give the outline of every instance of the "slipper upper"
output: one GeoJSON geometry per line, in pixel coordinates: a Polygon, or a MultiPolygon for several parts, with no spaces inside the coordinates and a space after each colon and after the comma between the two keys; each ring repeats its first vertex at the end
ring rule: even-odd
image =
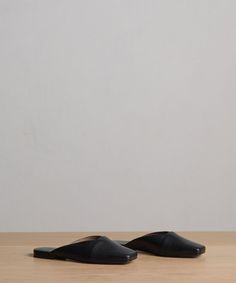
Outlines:
{"type": "Polygon", "coordinates": [[[128,242],[126,246],[131,248],[148,252],[156,255],[176,257],[192,257],[197,256],[205,252],[205,246],[191,241],[185,238],[180,236],[174,232],[162,231],[164,232],[157,232],[151,233],[135,239],[129,242],[128,242]]]}
{"type": "Polygon", "coordinates": [[[122,246],[115,242],[104,236],[91,236],[93,237],[88,237],[73,243],[54,249],[51,253],[58,257],[63,257],[71,259],[76,260],[90,261],[91,259],[100,260],[118,259],[129,260],[137,256],[137,252],[127,247],[122,246]]]}

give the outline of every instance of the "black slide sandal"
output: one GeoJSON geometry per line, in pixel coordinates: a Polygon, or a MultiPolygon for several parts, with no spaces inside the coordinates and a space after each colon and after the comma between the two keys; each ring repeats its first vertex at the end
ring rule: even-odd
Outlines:
{"type": "Polygon", "coordinates": [[[129,248],[146,252],[159,256],[172,257],[191,258],[199,256],[204,253],[206,250],[205,246],[191,241],[180,236],[174,232],[162,231],[164,232],[156,232],[144,235],[131,241],[117,241],[122,245],[129,248]]]}
{"type": "Polygon", "coordinates": [[[38,258],[51,259],[65,260],[69,259],[70,260],[84,262],[88,263],[107,264],[124,264],[129,262],[137,258],[137,252],[133,250],[123,246],[116,242],[111,240],[104,236],[91,236],[79,240],[68,245],[62,246],[58,248],[49,248],[47,247],[35,248],[33,252],[34,257],[38,258]]]}

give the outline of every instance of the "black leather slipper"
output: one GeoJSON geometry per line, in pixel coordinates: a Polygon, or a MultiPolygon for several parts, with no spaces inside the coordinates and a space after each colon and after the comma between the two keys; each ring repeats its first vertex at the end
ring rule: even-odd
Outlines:
{"type": "Polygon", "coordinates": [[[137,252],[132,250],[117,243],[104,236],[91,236],[79,240],[70,244],[56,248],[40,247],[42,248],[35,248],[33,252],[34,257],[48,259],[55,259],[66,260],[66,259],[83,262],[89,263],[108,264],[124,264],[129,262],[137,258],[137,252]]]}
{"type": "Polygon", "coordinates": [[[131,241],[117,241],[121,244],[126,247],[136,250],[144,251],[158,256],[173,257],[189,258],[196,257],[204,253],[206,249],[203,245],[193,242],[180,236],[174,232],[162,231],[164,232],[156,232],[144,235],[131,241]]]}

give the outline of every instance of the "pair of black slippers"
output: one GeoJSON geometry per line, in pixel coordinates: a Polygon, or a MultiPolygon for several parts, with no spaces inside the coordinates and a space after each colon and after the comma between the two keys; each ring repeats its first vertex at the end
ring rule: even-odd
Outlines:
{"type": "Polygon", "coordinates": [[[71,260],[89,263],[106,264],[125,264],[137,258],[137,250],[138,250],[153,254],[157,256],[172,257],[191,258],[196,257],[204,253],[206,249],[203,245],[193,242],[180,236],[174,232],[169,232],[165,231],[163,232],[156,232],[148,234],[130,241],[114,241],[104,236],[90,236],[79,240],[70,244],[62,246],[58,248],[53,248],[43,247],[34,249],[34,257],[49,259],[71,260]]]}

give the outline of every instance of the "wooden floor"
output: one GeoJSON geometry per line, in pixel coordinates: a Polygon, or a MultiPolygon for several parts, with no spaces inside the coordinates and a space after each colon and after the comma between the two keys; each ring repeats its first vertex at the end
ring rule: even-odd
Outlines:
{"type": "MultiPolygon", "coordinates": [[[[188,232],[179,234],[193,240],[204,244],[208,247],[206,254],[194,259],[168,258],[158,257],[146,254],[139,253],[138,259],[126,265],[102,265],[79,263],[71,261],[49,260],[34,258],[32,256],[33,247],[44,246],[54,247],[69,243],[84,236],[95,234],[99,234],[106,235],[103,233],[0,233],[0,283],[10,282],[55,283],[66,282],[87,283],[92,282],[107,283],[117,282],[128,283],[169,282],[182,283],[189,282],[224,283],[228,282],[232,283],[236,283],[236,232],[188,232]]],[[[145,233],[106,233],[111,239],[131,239],[145,233]]]]}

